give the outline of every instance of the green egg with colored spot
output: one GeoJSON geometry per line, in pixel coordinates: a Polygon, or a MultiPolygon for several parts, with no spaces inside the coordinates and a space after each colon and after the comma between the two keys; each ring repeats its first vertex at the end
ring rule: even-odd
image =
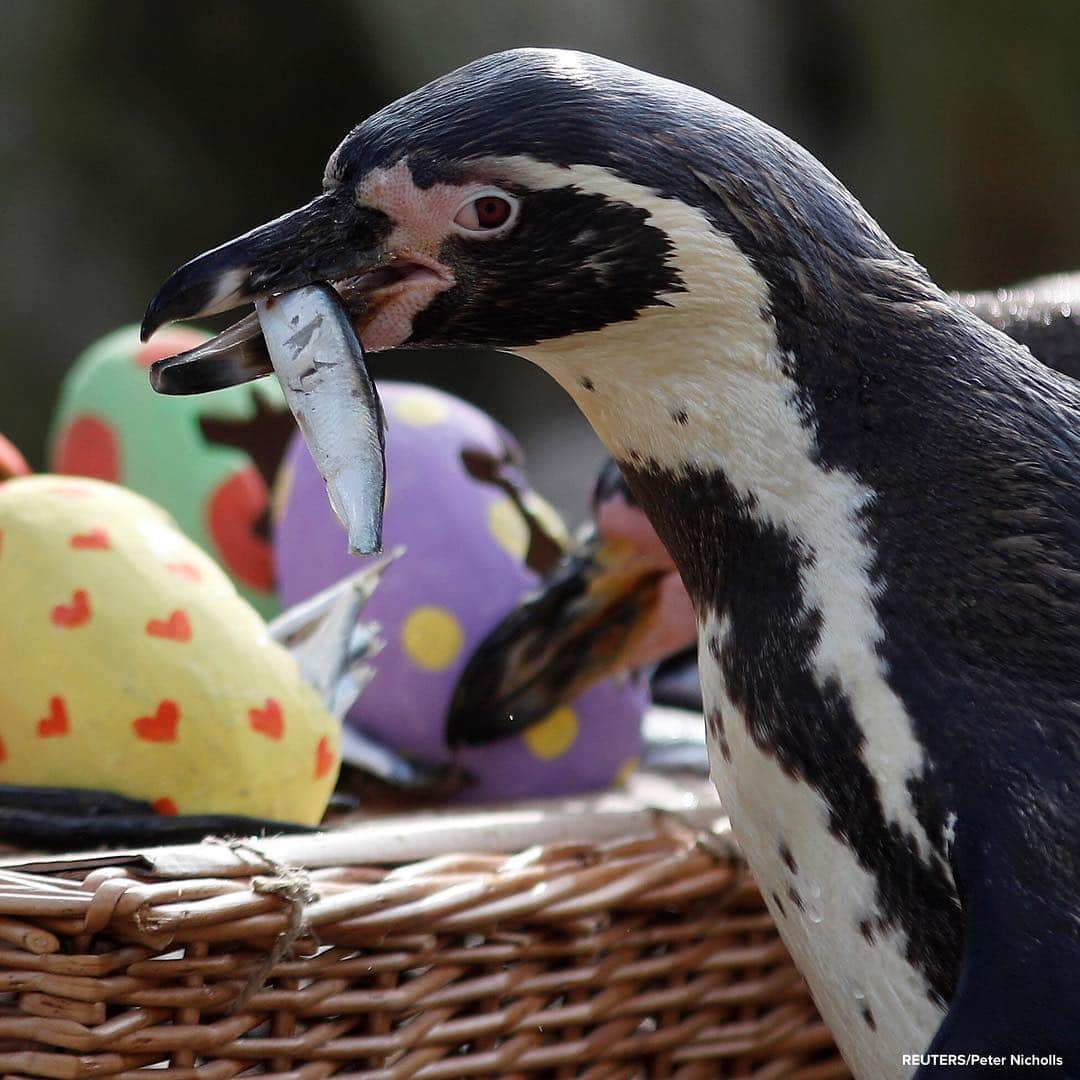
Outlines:
{"type": "Polygon", "coordinates": [[[141,344],[136,326],[126,326],[100,339],[82,354],[65,377],[49,441],[49,465],[52,472],[94,477],[124,485],[166,508],[186,534],[220,563],[241,593],[266,618],[278,612],[270,540],[271,518],[269,493],[295,423],[273,378],[190,398],[158,396],[149,385],[149,367],[154,361],[195,347],[210,335],[200,330],[176,327],[165,329],[141,344]]]}

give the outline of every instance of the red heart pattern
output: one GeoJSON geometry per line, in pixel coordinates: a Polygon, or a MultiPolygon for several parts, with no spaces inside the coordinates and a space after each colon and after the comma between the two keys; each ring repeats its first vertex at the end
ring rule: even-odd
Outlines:
{"type": "Polygon", "coordinates": [[[179,708],[174,701],[167,699],[160,702],[155,713],[151,715],[140,716],[133,722],[136,735],[141,739],[152,742],[171,742],[176,740],[180,714],[179,708]]]}
{"type": "Polygon", "coordinates": [[[179,609],[173,611],[166,620],[152,619],[146,624],[145,631],[148,635],[183,643],[192,640],[192,630],[190,622],[185,612],[179,609]]]}
{"type": "Polygon", "coordinates": [[[70,604],[60,604],[54,607],[51,614],[51,620],[57,627],[72,628],[77,628],[88,622],[91,616],[91,607],[88,593],[80,588],[73,593],[70,604]]]}
{"type": "Polygon", "coordinates": [[[316,751],[316,761],[314,775],[315,779],[320,779],[329,774],[336,761],[336,756],[329,743],[328,739],[324,736],[319,741],[316,751]]]}
{"type": "MultiPolygon", "coordinates": [[[[135,718],[132,722],[134,733],[141,740],[154,743],[174,743],[178,737],[181,712],[176,700],[163,699],[152,713],[135,718]]],[[[73,629],[86,625],[94,615],[89,590],[76,588],[68,601],[56,604],[49,613],[52,624],[60,628],[73,629]]],[[[279,701],[268,697],[263,705],[248,709],[249,725],[253,731],[277,741],[285,736],[285,715],[279,701]]],[[[145,634],[176,642],[189,642],[194,632],[186,611],[175,609],[165,618],[153,618],[146,623],[145,634]]],[[[36,733],[39,738],[63,737],[71,734],[71,722],[65,697],[58,694],[49,699],[48,712],[36,721],[36,733]]],[[[104,527],[96,526],[86,531],[72,534],[68,541],[70,549],[82,551],[104,551],[112,549],[111,535],[104,527]]],[[[314,778],[321,779],[330,774],[338,761],[328,737],[318,741],[315,755],[314,778]]],[[[165,563],[166,570],[191,582],[202,582],[203,574],[199,567],[189,562],[165,563]]],[[[156,814],[171,816],[180,813],[174,798],[163,796],[152,803],[156,814]]],[[[82,496],[88,493],[76,487],[58,487],[54,490],[66,494],[82,496]]],[[[0,763],[7,760],[7,748],[0,737],[0,763]]]]}
{"type": "Polygon", "coordinates": [[[263,708],[253,708],[248,711],[249,723],[252,729],[272,739],[280,740],[284,733],[284,714],[277,700],[267,698],[263,708]]]}
{"type": "Polygon", "coordinates": [[[69,731],[69,722],[65,699],[60,696],[53,696],[50,700],[50,710],[48,715],[38,720],[37,725],[37,735],[42,738],[67,735],[69,731]]]}
{"type": "Polygon", "coordinates": [[[100,527],[96,527],[87,532],[73,535],[70,539],[69,544],[73,549],[84,550],[107,550],[111,548],[110,538],[106,530],[100,527]]]}

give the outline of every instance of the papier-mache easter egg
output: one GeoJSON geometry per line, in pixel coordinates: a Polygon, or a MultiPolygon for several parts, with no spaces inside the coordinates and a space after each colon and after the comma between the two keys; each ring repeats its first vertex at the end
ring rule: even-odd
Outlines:
{"type": "MultiPolygon", "coordinates": [[[[485,414],[456,398],[427,387],[382,381],[379,387],[389,424],[386,441],[387,497],[384,525],[384,550],[403,545],[406,553],[388,569],[362,616],[379,624],[387,647],[372,661],[377,673],[346,719],[362,732],[431,763],[457,762],[476,780],[465,797],[493,799],[583,791],[607,786],[637,757],[647,691],[639,683],[603,683],[525,732],[483,747],[447,748],[446,717],[456,683],[472,651],[553,563],[561,550],[551,537],[566,534],[556,512],[530,488],[520,470],[520,453],[511,436],[485,414]]],[[[300,601],[364,565],[346,553],[346,535],[329,507],[324,485],[301,438],[291,444],[275,495],[274,553],[280,592],[286,606],[300,601]]]]}
{"type": "Polygon", "coordinates": [[[92,788],[150,801],[161,813],[232,813],[313,824],[321,818],[337,775],[340,727],[301,678],[293,658],[269,637],[264,622],[217,565],[181,533],[163,509],[119,486],[84,478],[44,475],[13,479],[0,485],[0,654],[0,783],[92,788]]]}
{"type": "Polygon", "coordinates": [[[26,475],[31,471],[24,457],[13,443],[0,433],[0,481],[6,480],[16,476],[26,475]]]}
{"type": "Polygon", "coordinates": [[[269,379],[205,395],[170,397],[155,394],[148,383],[148,367],[156,360],[194,347],[209,336],[192,328],[168,327],[142,345],[136,327],[128,326],[105,336],[82,354],[64,380],[50,440],[50,468],[57,473],[89,476],[119,483],[157,502],[173,516],[183,531],[221,564],[242,594],[266,617],[278,612],[269,541],[269,491],[286,446],[296,428],[275,380],[269,379]]]}

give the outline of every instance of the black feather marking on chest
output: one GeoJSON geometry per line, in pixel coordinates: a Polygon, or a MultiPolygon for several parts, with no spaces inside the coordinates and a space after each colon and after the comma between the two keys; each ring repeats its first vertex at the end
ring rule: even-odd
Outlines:
{"type": "Polygon", "coordinates": [[[828,830],[848,848],[876,882],[877,925],[884,930],[895,927],[906,935],[908,961],[922,972],[936,1001],[948,1001],[959,970],[962,926],[961,911],[942,859],[935,854],[924,862],[912,838],[885,816],[880,790],[862,755],[864,737],[847,697],[835,682],[817,685],[810,660],[821,630],[821,613],[805,605],[799,574],[806,556],[792,536],[754,516],[754,504],[740,498],[722,474],[690,470],[683,476],[621,462],[623,474],[678,565],[694,602],[729,620],[729,631],[708,647],[722,673],[728,695],[743,716],[754,744],[795,780],[811,785],[829,806],[828,830]],[[708,537],[708,558],[702,558],[701,540],[708,537]]]}
{"type": "Polygon", "coordinates": [[[956,815],[955,839],[946,852],[966,908],[987,891],[1011,897],[1011,931],[1024,950],[1044,948],[1046,941],[1075,939],[1080,879],[1074,832],[1080,816],[1080,726],[1076,702],[1080,686],[1080,386],[1040,366],[1008,339],[943,300],[917,272],[868,267],[874,290],[862,311],[838,308],[833,320],[808,321],[804,302],[778,284],[773,290],[780,345],[799,360],[795,378],[801,407],[814,420],[820,468],[845,471],[876,494],[865,510],[865,530],[874,543],[875,608],[884,634],[879,649],[889,685],[905,706],[935,771],[908,783],[916,815],[941,854],[949,812],[956,815]]]}

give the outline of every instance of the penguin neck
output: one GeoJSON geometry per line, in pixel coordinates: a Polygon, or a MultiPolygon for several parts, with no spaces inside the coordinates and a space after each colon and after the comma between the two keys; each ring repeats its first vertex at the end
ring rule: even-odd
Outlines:
{"type": "Polygon", "coordinates": [[[592,377],[553,363],[547,370],[567,389],[620,467],[683,576],[700,617],[723,608],[725,587],[720,564],[730,565],[732,554],[724,543],[732,514],[750,514],[780,527],[815,551],[833,547],[824,510],[846,523],[854,519],[871,494],[856,479],[822,469],[817,463],[815,430],[797,404],[797,389],[778,350],[756,343],[725,350],[693,346],[718,336],[701,332],[697,343],[686,340],[661,370],[628,365],[610,383],[600,372],[592,377]]]}
{"type": "Polygon", "coordinates": [[[637,318],[518,351],[547,371],[568,391],[624,472],[687,583],[700,618],[723,603],[715,592],[723,524],[712,511],[704,521],[699,507],[702,484],[720,480],[730,490],[731,502],[747,507],[817,549],[830,549],[828,510],[847,522],[870,495],[855,479],[817,465],[817,436],[813,421],[800,404],[794,366],[779,345],[766,282],[730,238],[704,225],[682,231],[675,255],[686,290],[638,313],[637,318]],[[688,544],[679,541],[700,529],[709,528],[713,542],[688,544]]]}
{"type": "Polygon", "coordinates": [[[795,386],[784,373],[783,357],[767,337],[762,320],[750,340],[734,340],[726,328],[694,327],[675,335],[664,333],[665,348],[662,356],[639,349],[615,349],[609,357],[587,345],[579,356],[572,353],[545,358],[544,366],[570,394],[615,460],[678,476],[692,470],[724,473],[749,497],[757,488],[774,486],[784,472],[783,455],[804,456],[811,437],[802,421],[767,406],[788,402],[795,386]]]}
{"type": "Polygon", "coordinates": [[[749,499],[760,489],[782,488],[792,463],[805,458],[813,437],[790,400],[796,388],[777,340],[767,283],[731,238],[715,230],[702,213],[681,204],[675,212],[666,201],[653,208],[653,217],[673,240],[672,259],[685,290],[665,296],[664,303],[640,309],[635,318],[517,350],[551,374],[571,395],[613,457],[636,473],[678,478],[692,471],[723,474],[749,499]]]}

